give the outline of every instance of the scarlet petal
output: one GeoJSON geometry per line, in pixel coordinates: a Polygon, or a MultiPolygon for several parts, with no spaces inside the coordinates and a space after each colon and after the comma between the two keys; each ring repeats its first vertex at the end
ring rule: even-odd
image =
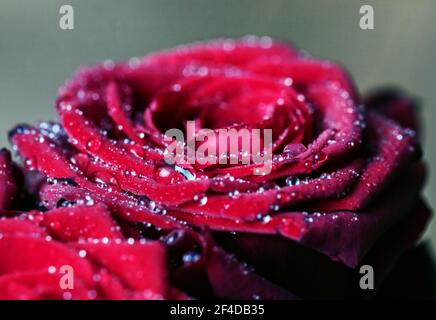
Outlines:
{"type": "Polygon", "coordinates": [[[180,47],[175,50],[160,53],[146,57],[146,61],[150,61],[153,63],[173,65],[201,64],[208,63],[215,64],[243,66],[260,57],[292,59],[297,56],[297,51],[288,46],[275,42],[268,38],[260,38],[252,37],[237,41],[230,39],[215,40],[204,44],[180,47]]]}
{"type": "Polygon", "coordinates": [[[88,189],[65,185],[46,185],[41,189],[40,196],[42,200],[46,203],[48,208],[55,208],[60,201],[83,202],[88,198],[96,202],[101,202],[110,208],[114,215],[126,221],[133,222],[138,222],[149,223],[158,228],[162,228],[166,229],[180,226],[180,223],[170,218],[170,216],[154,212],[148,207],[146,202],[142,203],[136,199],[117,192],[107,192],[99,188],[92,185],[87,185],[88,189]]]}
{"type": "MultiPolygon", "coordinates": [[[[0,220],[0,234],[13,236],[16,235],[26,235],[30,236],[43,237],[48,235],[47,232],[38,227],[37,225],[30,221],[24,220],[17,218],[4,218],[0,220]]],[[[32,215],[32,213],[28,213],[28,217],[32,215]]]]}
{"type": "Polygon", "coordinates": [[[11,141],[18,149],[21,155],[25,159],[25,163],[28,162],[27,166],[33,170],[37,169],[45,175],[49,177],[62,178],[72,178],[76,175],[66,160],[61,150],[54,145],[48,138],[43,136],[40,131],[32,127],[28,127],[24,131],[15,129],[11,135],[11,141]]]}
{"type": "Polygon", "coordinates": [[[239,195],[223,195],[209,196],[204,203],[193,202],[180,206],[185,211],[212,216],[219,216],[245,220],[246,221],[255,220],[258,215],[266,215],[270,214],[274,215],[279,209],[305,202],[331,198],[347,191],[354,183],[358,177],[357,171],[360,166],[358,162],[352,164],[348,167],[328,175],[328,179],[324,178],[311,179],[294,186],[286,186],[279,189],[263,190],[259,192],[244,193],[239,195]]]}
{"type": "Polygon", "coordinates": [[[2,262],[0,265],[0,275],[19,272],[25,272],[35,270],[44,270],[49,274],[49,267],[54,267],[53,270],[57,270],[64,265],[69,265],[73,267],[76,275],[89,283],[92,283],[92,269],[90,264],[86,261],[80,258],[78,254],[73,250],[60,243],[53,241],[48,241],[44,238],[40,238],[32,236],[26,236],[16,235],[10,236],[6,235],[0,239],[0,251],[2,258],[2,262]]]}
{"type": "Polygon", "coordinates": [[[109,244],[85,244],[76,246],[81,250],[85,250],[87,257],[100,266],[105,268],[115,275],[126,285],[130,288],[142,294],[142,297],[138,296],[137,298],[148,299],[162,299],[165,297],[167,288],[165,266],[165,250],[161,244],[154,242],[129,244],[125,242],[120,244],[110,242],[109,244]]]}
{"type": "Polygon", "coordinates": [[[43,269],[43,270],[28,271],[20,273],[13,273],[0,276],[0,299],[5,300],[29,300],[46,299],[50,300],[67,299],[85,300],[90,298],[89,293],[90,288],[83,284],[80,278],[76,276],[74,290],[69,291],[61,288],[60,285],[61,275],[57,273],[50,274],[47,270],[43,269]]]}
{"type": "Polygon", "coordinates": [[[47,212],[42,215],[40,225],[44,227],[49,231],[51,235],[62,241],[77,241],[80,239],[99,239],[103,238],[114,239],[119,239],[123,238],[119,228],[112,218],[110,213],[101,203],[94,206],[85,206],[67,207],[54,209],[47,212]]]}

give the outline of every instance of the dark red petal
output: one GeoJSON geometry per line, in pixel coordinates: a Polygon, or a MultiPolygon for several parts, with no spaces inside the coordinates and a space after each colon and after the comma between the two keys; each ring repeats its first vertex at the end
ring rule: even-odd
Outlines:
{"type": "Polygon", "coordinates": [[[422,188],[425,171],[421,165],[416,165],[405,172],[396,180],[394,184],[379,197],[375,203],[364,211],[356,213],[352,212],[342,211],[326,214],[315,215],[311,217],[311,222],[307,228],[307,232],[302,238],[301,243],[322,252],[332,258],[342,261],[347,265],[353,267],[357,266],[363,257],[379,237],[384,233],[398,220],[411,209],[419,196],[419,192],[422,188]]]}
{"type": "Polygon", "coordinates": [[[248,221],[256,220],[259,215],[261,220],[264,215],[272,214],[284,207],[287,207],[311,200],[312,201],[329,198],[336,198],[347,191],[355,182],[359,176],[358,171],[360,164],[357,162],[344,169],[322,177],[323,178],[310,179],[293,186],[287,186],[280,188],[276,188],[269,190],[261,190],[258,192],[224,195],[212,195],[205,198],[205,201],[193,202],[179,206],[185,211],[206,215],[210,217],[216,216],[226,217],[248,221]]]}
{"type": "Polygon", "coordinates": [[[171,279],[183,289],[201,298],[211,295],[223,299],[244,299],[248,300],[265,299],[297,299],[296,296],[263,278],[257,274],[254,270],[223,250],[215,244],[209,233],[195,233],[184,230],[174,230],[162,239],[169,248],[169,259],[172,265],[173,270],[171,279]]]}
{"type": "Polygon", "coordinates": [[[261,300],[294,300],[299,298],[293,294],[267,280],[258,275],[251,269],[247,266],[243,265],[234,257],[226,253],[219,246],[214,246],[209,255],[207,266],[207,273],[214,293],[216,297],[226,299],[261,300]]]}
{"type": "Polygon", "coordinates": [[[362,172],[358,182],[350,193],[344,198],[323,203],[315,206],[315,208],[323,211],[352,210],[357,210],[361,209],[373,199],[391,180],[396,175],[401,175],[403,167],[413,160],[417,159],[418,155],[417,142],[415,136],[408,131],[400,127],[393,122],[378,114],[370,110],[367,114],[367,127],[365,131],[365,142],[370,150],[366,166],[362,172]]]}
{"type": "Polygon", "coordinates": [[[0,210],[6,209],[10,208],[16,196],[18,190],[15,181],[13,174],[12,161],[9,152],[5,149],[1,149],[0,152],[0,210]]]}
{"type": "Polygon", "coordinates": [[[364,103],[368,108],[373,109],[396,122],[403,127],[411,129],[419,133],[420,129],[420,122],[417,113],[417,102],[416,98],[408,96],[399,90],[393,89],[378,89],[377,91],[373,91],[367,94],[364,98],[364,103]]]}

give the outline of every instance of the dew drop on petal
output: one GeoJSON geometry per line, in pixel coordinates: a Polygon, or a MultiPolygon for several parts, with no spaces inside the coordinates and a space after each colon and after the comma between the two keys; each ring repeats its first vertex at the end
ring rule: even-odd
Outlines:
{"type": "Polygon", "coordinates": [[[59,229],[60,225],[61,224],[57,221],[53,221],[55,222],[50,222],[49,226],[53,229],[55,229],[53,230],[59,229]]]}
{"type": "Polygon", "coordinates": [[[189,252],[184,255],[183,255],[182,259],[184,263],[194,263],[200,260],[200,254],[193,252],[189,252]]]}
{"type": "Polygon", "coordinates": [[[165,178],[169,176],[170,175],[170,171],[166,168],[160,168],[158,173],[160,177],[165,178]]]}
{"type": "Polygon", "coordinates": [[[290,177],[286,178],[286,185],[291,186],[298,186],[300,183],[300,179],[298,177],[294,176],[288,176],[290,177]]]}
{"type": "Polygon", "coordinates": [[[63,295],[63,299],[66,300],[71,300],[72,298],[72,294],[69,292],[64,292],[63,295]]]}
{"type": "Polygon", "coordinates": [[[96,299],[97,297],[97,291],[93,290],[89,290],[87,294],[88,298],[92,300],[96,299]]]}
{"type": "Polygon", "coordinates": [[[200,200],[200,202],[199,200],[201,206],[206,205],[206,204],[208,200],[207,196],[203,196],[200,200]]]}
{"type": "Polygon", "coordinates": [[[97,152],[101,147],[102,143],[100,139],[96,138],[89,140],[86,147],[92,152],[97,152]]]}
{"type": "Polygon", "coordinates": [[[292,86],[293,82],[292,78],[287,77],[287,79],[286,77],[283,81],[284,85],[288,87],[292,86]]]}

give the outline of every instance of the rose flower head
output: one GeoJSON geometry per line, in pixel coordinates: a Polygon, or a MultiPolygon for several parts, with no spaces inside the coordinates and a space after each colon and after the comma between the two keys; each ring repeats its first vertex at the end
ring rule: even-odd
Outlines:
{"type": "Polygon", "coordinates": [[[109,61],[82,69],[60,88],[55,104],[59,121],[17,126],[10,131],[9,138],[20,164],[16,164],[5,149],[0,155],[0,299],[179,299],[202,298],[237,299],[291,299],[359,295],[359,266],[370,264],[376,271],[376,288],[404,251],[414,246],[430,217],[430,210],[420,196],[427,172],[421,159],[420,132],[415,99],[399,90],[381,89],[361,97],[346,70],[336,63],[309,57],[293,47],[267,38],[247,37],[239,40],[223,39],[188,45],[119,63],[109,61]],[[74,276],[68,279],[68,270],[74,270],[74,276]]]}

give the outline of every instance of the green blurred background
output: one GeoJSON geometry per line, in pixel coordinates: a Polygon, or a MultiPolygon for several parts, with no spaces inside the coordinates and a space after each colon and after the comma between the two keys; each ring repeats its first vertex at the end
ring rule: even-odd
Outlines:
{"type": "MultiPolygon", "coordinates": [[[[6,131],[18,122],[32,122],[45,119],[55,119],[53,103],[58,87],[78,66],[108,59],[120,60],[183,43],[217,37],[239,37],[247,34],[266,35],[293,42],[313,55],[337,60],[343,63],[354,76],[361,92],[382,84],[396,84],[422,99],[421,110],[426,129],[425,155],[431,168],[436,168],[436,145],[431,138],[436,136],[436,90],[434,82],[436,77],[436,34],[434,22],[436,15],[436,0],[345,0],[177,0],[120,0],[0,0],[0,137],[0,146],[9,146],[6,137],[6,131]],[[359,26],[359,7],[365,4],[373,5],[375,13],[375,30],[361,30],[359,26]],[[73,5],[75,17],[75,29],[66,31],[59,28],[59,7],[64,4],[73,5]]],[[[426,196],[436,209],[436,177],[431,175],[426,190],[426,196]]],[[[433,221],[426,234],[436,247],[436,222],[433,221]]]]}

